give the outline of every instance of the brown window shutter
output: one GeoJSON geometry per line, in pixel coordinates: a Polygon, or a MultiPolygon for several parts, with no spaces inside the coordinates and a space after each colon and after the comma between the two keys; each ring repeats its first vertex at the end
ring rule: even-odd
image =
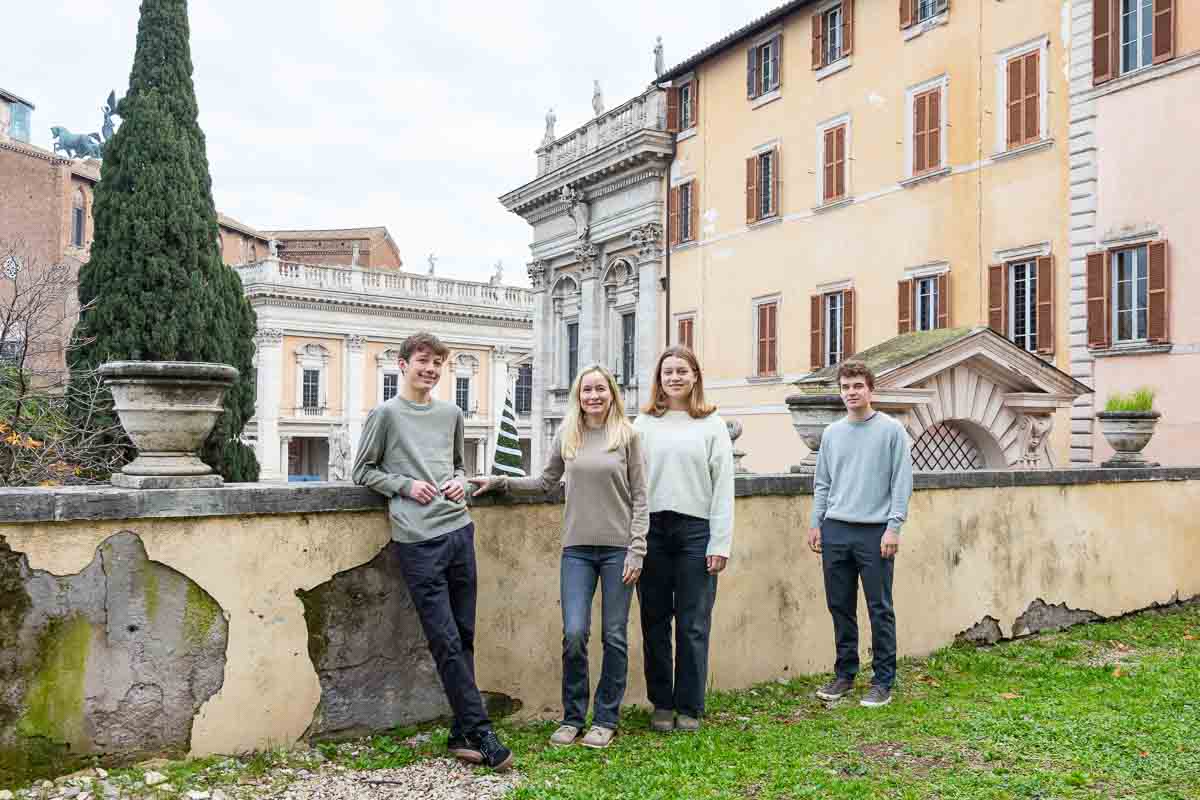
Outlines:
{"type": "Polygon", "coordinates": [[[936,327],[940,329],[949,328],[951,319],[950,310],[951,304],[949,290],[949,273],[945,273],[937,277],[937,290],[938,294],[937,303],[937,318],[936,327]]]}
{"type": "Polygon", "coordinates": [[[680,243],[680,187],[674,187],[670,189],[668,197],[668,213],[669,245],[674,246],[680,243]]]}
{"type": "Polygon", "coordinates": [[[782,86],[782,34],[775,36],[772,40],[771,50],[772,56],[772,71],[774,82],[770,88],[774,89],[782,86]]]}
{"type": "Polygon", "coordinates": [[[1037,50],[1024,57],[1024,142],[1031,142],[1040,139],[1040,54],[1037,50]]]}
{"type": "Polygon", "coordinates": [[[747,50],[747,98],[752,99],[759,95],[758,86],[758,47],[752,47],[747,50]]]}
{"type": "Polygon", "coordinates": [[[699,120],[700,102],[699,79],[695,77],[691,83],[691,124],[693,127],[698,126],[699,120]]]}
{"type": "Polygon", "coordinates": [[[766,305],[761,305],[756,308],[757,320],[757,363],[755,369],[755,374],[762,377],[766,372],[767,353],[766,318],[766,305]]]}
{"type": "Polygon", "coordinates": [[[1153,29],[1153,63],[1157,64],[1169,60],[1174,57],[1174,38],[1175,4],[1174,0],[1154,0],[1153,29]]]}
{"type": "Polygon", "coordinates": [[[828,202],[836,197],[836,178],[835,174],[836,164],[836,129],[829,129],[824,132],[823,143],[823,175],[822,196],[823,202],[828,202]]]}
{"type": "Polygon", "coordinates": [[[836,129],[835,144],[835,150],[836,156],[834,173],[835,177],[835,196],[839,198],[843,197],[847,194],[846,183],[846,167],[847,161],[845,149],[846,126],[842,125],[836,129]]]}
{"type": "Polygon", "coordinates": [[[914,122],[913,139],[914,144],[913,167],[913,175],[919,174],[927,170],[926,156],[927,152],[926,136],[928,107],[927,103],[928,95],[922,94],[914,98],[913,118],[914,122]]]}
{"type": "Polygon", "coordinates": [[[904,334],[912,331],[912,281],[910,280],[902,280],[898,282],[898,334],[904,334]]]}
{"type": "Polygon", "coordinates": [[[777,371],[777,303],[771,302],[760,307],[763,321],[764,348],[765,358],[763,362],[764,366],[763,375],[774,376],[777,371]]]}
{"type": "Polygon", "coordinates": [[[1024,72],[1021,57],[1010,59],[1007,66],[1007,148],[1011,149],[1021,144],[1024,130],[1023,114],[1024,110],[1024,93],[1023,84],[1024,72]]]}
{"type": "Polygon", "coordinates": [[[824,367],[823,349],[824,335],[823,295],[815,294],[810,297],[810,362],[812,371],[816,371],[824,367]]]}
{"type": "Polygon", "coordinates": [[[1167,246],[1167,241],[1159,241],[1148,244],[1148,289],[1147,312],[1147,337],[1151,342],[1164,343],[1169,342],[1169,284],[1167,246]]]}
{"type": "Polygon", "coordinates": [[[842,8],[843,20],[843,46],[842,51],[843,55],[851,55],[853,51],[854,17],[854,0],[844,0],[842,8]]]}
{"type": "Polygon", "coordinates": [[[1007,288],[1007,270],[1005,264],[993,264],[988,266],[988,325],[995,332],[1002,336],[1008,337],[1006,300],[1007,288]]]}
{"type": "Polygon", "coordinates": [[[849,358],[855,351],[854,332],[855,308],[853,287],[843,290],[843,359],[849,358]]]}
{"type": "Polygon", "coordinates": [[[824,41],[823,33],[824,19],[824,12],[818,12],[811,15],[812,39],[812,69],[817,70],[825,66],[824,59],[824,49],[823,45],[824,41]]]}
{"type": "Polygon", "coordinates": [[[667,103],[667,130],[672,133],[680,131],[680,92],[679,88],[669,88],[666,93],[667,103]]]}
{"type": "Polygon", "coordinates": [[[941,94],[940,89],[934,89],[928,93],[928,125],[926,133],[926,140],[928,149],[926,164],[927,169],[935,169],[941,167],[941,140],[940,117],[940,104],[941,94]]]}
{"type": "Polygon", "coordinates": [[[1042,256],[1037,259],[1036,319],[1037,323],[1036,348],[1039,353],[1048,354],[1054,352],[1055,331],[1054,286],[1055,282],[1053,256],[1042,256]]]}
{"type": "Polygon", "coordinates": [[[899,14],[900,28],[903,29],[910,27],[914,22],[915,18],[915,0],[900,0],[899,5],[899,14]]]}
{"type": "Polygon", "coordinates": [[[1093,0],[1093,81],[1095,86],[1113,79],[1117,68],[1116,57],[1117,52],[1116,41],[1116,15],[1114,11],[1114,0],[1093,0]]]}
{"type": "Polygon", "coordinates": [[[770,209],[773,216],[781,214],[781,191],[782,183],[780,150],[777,146],[771,153],[771,165],[773,181],[770,209]]]}
{"type": "Polygon", "coordinates": [[[757,221],[758,199],[757,195],[758,179],[757,170],[758,160],[757,156],[750,156],[746,161],[746,219],[748,224],[757,221]]]}
{"type": "Polygon", "coordinates": [[[699,218],[699,198],[698,181],[694,180],[690,185],[689,194],[690,208],[689,206],[690,218],[689,232],[691,240],[696,241],[700,240],[699,218]]]}
{"type": "Polygon", "coordinates": [[[1087,254],[1087,284],[1086,291],[1087,313],[1087,339],[1089,348],[1107,348],[1111,340],[1110,307],[1109,291],[1111,282],[1109,253],[1102,251],[1087,254]]]}

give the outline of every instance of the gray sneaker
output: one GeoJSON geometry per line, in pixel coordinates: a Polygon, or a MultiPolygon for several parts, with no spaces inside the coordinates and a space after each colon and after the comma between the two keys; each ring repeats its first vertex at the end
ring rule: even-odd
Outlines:
{"type": "Polygon", "coordinates": [[[676,721],[676,729],[685,732],[698,732],[701,726],[700,719],[681,714],[679,714],[676,721]]]}
{"type": "Polygon", "coordinates": [[[653,731],[660,732],[670,732],[674,730],[675,726],[675,715],[673,710],[667,709],[655,709],[651,718],[650,726],[653,731]]]}
{"type": "Polygon", "coordinates": [[[867,693],[860,701],[860,705],[866,707],[879,707],[884,706],[890,703],[892,699],[892,691],[889,687],[885,687],[877,685],[872,685],[867,693]]]}
{"type": "Polygon", "coordinates": [[[853,679],[849,678],[835,677],[834,679],[816,691],[816,695],[819,699],[827,701],[834,701],[840,699],[853,691],[855,683],[853,679]]]}

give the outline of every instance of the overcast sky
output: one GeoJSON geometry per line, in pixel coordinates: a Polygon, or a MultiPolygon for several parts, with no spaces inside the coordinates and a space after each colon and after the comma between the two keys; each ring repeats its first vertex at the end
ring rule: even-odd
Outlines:
{"type": "MultiPolygon", "coordinates": [[[[782,0],[640,2],[636,0],[445,2],[414,0],[207,0],[190,3],[191,43],[195,82],[218,210],[258,229],[388,226],[408,270],[425,271],[427,254],[438,254],[438,274],[483,280],[497,260],[505,262],[504,282],[525,285],[531,229],[499,205],[498,196],[533,179],[547,106],[555,106],[560,136],[591,118],[592,79],[599,79],[609,109],[642,91],[653,78],[654,36],[662,34],[668,67],[778,4],[782,0]]],[[[139,3],[133,0],[87,3],[44,0],[14,5],[4,11],[5,50],[0,87],[33,102],[33,143],[50,148],[50,126],[61,125],[79,133],[100,130],[101,107],[111,88],[123,96],[134,54],[139,3]]]]}

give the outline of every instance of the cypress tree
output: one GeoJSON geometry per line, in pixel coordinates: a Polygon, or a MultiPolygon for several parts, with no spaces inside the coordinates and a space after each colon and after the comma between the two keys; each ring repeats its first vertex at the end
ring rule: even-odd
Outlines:
{"type": "Polygon", "coordinates": [[[93,209],[95,234],[90,259],[80,272],[79,299],[85,309],[77,329],[77,338],[86,343],[72,355],[72,369],[90,369],[114,359],[204,361],[231,364],[241,373],[224,398],[225,409],[203,449],[203,460],[230,481],[257,481],[258,466],[252,451],[237,439],[254,410],[255,377],[252,366],[256,320],[236,273],[223,263],[204,136],[198,124],[198,108],[193,85],[186,0],[143,0],[128,92],[118,105],[123,124],[106,146],[93,209]]]}

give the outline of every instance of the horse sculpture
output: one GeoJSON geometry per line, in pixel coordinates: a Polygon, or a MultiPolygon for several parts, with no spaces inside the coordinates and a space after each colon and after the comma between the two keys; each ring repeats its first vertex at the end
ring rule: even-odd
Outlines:
{"type": "Polygon", "coordinates": [[[82,134],[72,133],[69,129],[59,126],[51,127],[51,132],[55,139],[53,149],[56,154],[61,151],[73,158],[94,158],[98,159],[102,157],[102,141],[98,133],[82,134]]]}

